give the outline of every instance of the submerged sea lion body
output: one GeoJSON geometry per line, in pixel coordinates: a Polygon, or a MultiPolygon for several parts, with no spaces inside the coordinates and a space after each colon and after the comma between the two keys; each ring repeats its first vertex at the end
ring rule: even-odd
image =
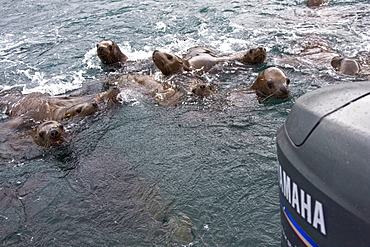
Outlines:
{"type": "Polygon", "coordinates": [[[165,77],[165,81],[176,88],[178,90],[183,94],[186,95],[198,97],[203,98],[203,97],[207,97],[217,92],[219,88],[216,84],[207,82],[204,82],[203,79],[198,76],[194,76],[187,74],[175,74],[168,77],[165,77]]]}
{"type": "Polygon", "coordinates": [[[348,58],[345,58],[341,56],[336,56],[338,57],[334,57],[331,61],[331,64],[334,68],[337,71],[343,74],[350,75],[356,75],[360,73],[360,65],[357,60],[348,58]]]}
{"type": "Polygon", "coordinates": [[[206,72],[210,71],[214,66],[220,62],[229,61],[238,61],[244,64],[254,64],[263,63],[266,58],[266,50],[261,47],[252,48],[247,51],[240,52],[226,56],[217,56],[215,51],[206,47],[202,47],[194,47],[189,49],[185,55],[181,58],[173,54],[159,51],[154,51],[152,57],[154,63],[161,72],[165,75],[169,75],[186,71],[193,71],[200,74],[206,72]]]}
{"type": "Polygon", "coordinates": [[[4,113],[10,117],[23,117],[32,119],[35,121],[51,120],[60,121],[72,116],[79,115],[85,116],[93,113],[98,110],[98,106],[94,100],[90,100],[86,97],[64,97],[52,96],[48,94],[35,92],[28,94],[23,94],[19,91],[5,91],[0,94],[0,108],[4,113]]]}
{"type": "Polygon", "coordinates": [[[60,123],[75,116],[79,116],[83,117],[95,113],[99,108],[100,103],[105,104],[115,99],[118,93],[118,89],[113,89],[99,94],[95,97],[89,96],[66,97],[62,96],[52,96],[48,94],[36,92],[28,94],[23,94],[19,91],[12,90],[0,92],[0,110],[5,114],[12,118],[5,129],[9,130],[13,128],[26,131],[34,130],[32,136],[36,144],[47,147],[54,146],[63,142],[65,138],[65,132],[60,123]]]}
{"type": "Polygon", "coordinates": [[[368,77],[368,71],[366,67],[366,63],[361,62],[361,56],[359,59],[351,58],[345,58],[342,56],[338,55],[338,53],[332,50],[325,40],[320,37],[316,35],[309,35],[303,39],[300,44],[301,48],[300,54],[276,60],[284,64],[288,64],[295,67],[308,67],[310,68],[315,67],[320,70],[326,70],[331,67],[332,67],[337,71],[343,74],[348,75],[358,75],[361,77],[368,77]]]}
{"type": "MultiPolygon", "coordinates": [[[[153,75],[144,75],[126,74],[121,75],[111,75],[103,79],[103,83],[108,86],[114,86],[118,87],[120,91],[132,90],[135,92],[144,94],[153,97],[158,104],[165,105],[170,105],[175,104],[181,95],[177,89],[168,84],[154,79],[153,75]]],[[[120,100],[120,95],[118,97],[120,100]]]]}
{"type": "Polygon", "coordinates": [[[153,97],[156,102],[161,105],[175,105],[180,104],[185,96],[189,95],[199,97],[206,97],[216,91],[216,87],[210,85],[205,83],[198,78],[189,76],[175,75],[163,81],[159,78],[157,78],[153,75],[123,74],[125,75],[115,75],[107,77],[104,83],[109,86],[116,86],[124,91],[128,89],[136,91],[153,97]]]}
{"type": "Polygon", "coordinates": [[[301,67],[306,68],[306,67],[310,68],[314,67],[320,70],[325,70],[331,66],[331,62],[334,57],[339,56],[336,52],[331,49],[327,42],[317,35],[308,35],[300,40],[299,47],[300,51],[298,54],[285,57],[277,60],[278,64],[281,63],[285,65],[287,64],[291,66],[300,68],[301,67]]]}
{"type": "Polygon", "coordinates": [[[326,68],[330,66],[330,61],[334,57],[339,55],[331,49],[325,40],[320,37],[316,35],[308,35],[301,40],[299,44],[299,48],[300,50],[299,54],[290,56],[280,59],[283,63],[288,64],[295,66],[307,65],[308,66],[324,67],[326,68]]]}

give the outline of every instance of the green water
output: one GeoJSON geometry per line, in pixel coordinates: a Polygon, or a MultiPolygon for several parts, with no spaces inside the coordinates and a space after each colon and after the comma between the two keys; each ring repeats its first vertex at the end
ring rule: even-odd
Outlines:
{"type": "MultiPolygon", "coordinates": [[[[17,89],[25,92],[40,91],[55,94],[67,93],[89,84],[100,90],[99,81],[107,72],[102,69],[95,54],[95,44],[106,37],[116,41],[127,56],[133,59],[148,59],[156,48],[181,55],[187,48],[197,45],[208,45],[225,54],[260,45],[267,49],[268,58],[263,65],[230,70],[207,76],[210,80],[220,83],[221,92],[251,84],[261,70],[269,66],[276,65],[283,67],[290,77],[291,100],[271,105],[259,104],[256,98],[249,96],[243,106],[233,107],[211,102],[170,107],[161,107],[146,99],[138,97],[133,101],[69,127],[72,138],[69,146],[54,150],[44,150],[31,144],[23,150],[2,149],[0,164],[0,238],[4,246],[169,246],[178,244],[167,225],[168,219],[154,220],[156,212],[165,212],[166,216],[184,214],[191,218],[193,239],[187,246],[279,246],[281,233],[279,209],[275,138],[276,131],[283,123],[296,99],[305,93],[327,85],[359,80],[359,78],[340,75],[328,66],[314,64],[303,66],[299,64],[287,65],[278,59],[299,54],[301,41],[312,35],[318,35],[337,53],[350,57],[369,52],[370,46],[368,0],[329,1],[329,5],[315,9],[306,8],[303,1],[171,1],[64,1],[4,1],[0,12],[2,17],[0,35],[0,89],[17,89]]],[[[2,115],[1,128],[9,121],[2,115]]]]}

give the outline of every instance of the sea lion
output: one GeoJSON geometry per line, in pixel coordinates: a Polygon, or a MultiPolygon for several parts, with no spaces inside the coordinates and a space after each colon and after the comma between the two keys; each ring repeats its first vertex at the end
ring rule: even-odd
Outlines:
{"type": "Polygon", "coordinates": [[[35,143],[40,146],[45,147],[57,146],[61,144],[65,141],[66,137],[66,134],[64,128],[62,124],[56,121],[46,121],[37,126],[32,136],[35,143]]]}
{"type": "Polygon", "coordinates": [[[330,67],[331,60],[339,54],[331,48],[326,40],[319,36],[314,34],[310,34],[302,38],[298,43],[298,48],[299,50],[296,55],[292,55],[281,58],[276,58],[276,64],[284,66],[289,65],[293,67],[298,69],[305,68],[310,68],[308,69],[316,68],[320,70],[327,70],[328,67],[330,67]]]}
{"type": "Polygon", "coordinates": [[[290,84],[290,79],[288,78],[286,73],[281,69],[277,67],[269,67],[260,73],[255,81],[249,89],[255,90],[258,96],[265,99],[270,98],[283,99],[288,98],[290,92],[288,88],[289,82],[290,84]]]}
{"type": "Polygon", "coordinates": [[[188,49],[187,53],[181,58],[173,54],[159,51],[157,50],[153,52],[152,59],[157,68],[165,75],[169,75],[186,71],[193,71],[200,74],[210,71],[217,63],[225,61],[238,61],[244,64],[256,64],[263,63],[266,58],[266,50],[262,47],[258,47],[252,48],[247,51],[240,52],[225,56],[217,56],[215,51],[209,48],[200,46],[188,49]]]}
{"type": "Polygon", "coordinates": [[[212,82],[205,82],[202,77],[189,74],[175,74],[173,75],[160,78],[163,80],[174,87],[180,92],[184,95],[192,96],[202,98],[207,97],[217,92],[219,88],[218,85],[212,82]]]}
{"type": "Polygon", "coordinates": [[[157,50],[153,52],[152,57],[153,62],[160,71],[166,76],[171,75],[176,73],[180,73],[186,71],[191,71],[190,64],[186,61],[175,55],[170,53],[162,52],[157,50]]]}
{"type": "Polygon", "coordinates": [[[321,38],[320,36],[312,34],[306,36],[299,42],[301,50],[299,54],[293,56],[289,56],[276,60],[279,65],[282,65],[278,62],[282,62],[284,66],[288,64],[298,69],[303,68],[310,68],[308,69],[316,68],[319,70],[327,70],[331,66],[337,71],[343,74],[350,75],[355,75],[360,77],[367,78],[369,73],[366,64],[360,54],[355,58],[345,58],[341,56],[336,52],[328,45],[327,41],[321,38]]]}
{"type": "Polygon", "coordinates": [[[225,99],[226,101],[221,100],[220,102],[226,102],[228,106],[239,107],[255,107],[257,102],[255,100],[257,94],[258,103],[262,103],[273,104],[281,102],[281,100],[290,99],[290,93],[288,87],[290,81],[285,72],[281,69],[277,67],[269,67],[261,72],[251,86],[245,86],[226,91],[223,93],[221,93],[222,99],[225,99]]]}
{"type": "Polygon", "coordinates": [[[106,92],[103,92],[92,98],[92,96],[52,96],[46,93],[35,92],[28,94],[23,94],[19,91],[13,90],[0,92],[0,110],[10,117],[20,117],[26,119],[31,119],[36,122],[39,121],[49,120],[62,121],[74,116],[81,116],[83,117],[92,114],[98,110],[98,104],[102,102],[106,103],[114,98],[118,94],[116,89],[114,88],[106,92]]]}
{"type": "Polygon", "coordinates": [[[320,6],[328,2],[326,1],[328,0],[307,0],[306,4],[307,4],[308,7],[315,7],[320,6]]]}
{"type": "Polygon", "coordinates": [[[156,102],[161,105],[171,105],[176,104],[178,100],[181,96],[181,94],[176,88],[169,84],[161,81],[154,78],[154,75],[127,74],[122,74],[118,75],[110,75],[102,79],[104,86],[113,86],[117,87],[120,92],[117,97],[120,102],[122,92],[126,93],[128,90],[137,93],[144,95],[148,95],[151,97],[153,97],[156,102]]]}
{"type": "Polygon", "coordinates": [[[97,46],[97,54],[99,58],[104,65],[109,65],[121,67],[127,60],[129,58],[124,54],[122,52],[118,46],[114,41],[107,39],[105,39],[97,43],[96,48],[97,46]]]}
{"type": "Polygon", "coordinates": [[[341,56],[336,56],[331,60],[331,64],[334,68],[337,71],[343,74],[350,75],[355,75],[359,74],[360,70],[360,65],[357,60],[348,58],[345,58],[341,56]]]}
{"type": "Polygon", "coordinates": [[[76,116],[84,117],[92,114],[99,110],[99,105],[103,104],[106,105],[112,101],[115,101],[119,89],[113,88],[105,92],[103,92],[92,98],[92,96],[77,96],[73,97],[61,96],[52,96],[48,94],[34,92],[29,94],[23,94],[19,91],[12,90],[0,92],[0,110],[11,118],[3,129],[1,129],[1,134],[9,132],[12,133],[11,129],[16,129],[15,133],[20,133],[23,135],[31,135],[35,143],[44,147],[56,146],[64,142],[66,135],[63,126],[61,122],[76,116]]]}
{"type": "Polygon", "coordinates": [[[261,64],[262,63],[266,60],[266,49],[262,47],[253,47],[255,48],[251,48],[245,52],[243,52],[239,55],[242,55],[238,61],[244,64],[249,65],[261,64]]]}
{"type": "Polygon", "coordinates": [[[199,47],[194,47],[187,50],[187,53],[183,57],[184,60],[188,61],[191,66],[195,69],[201,69],[202,67],[211,69],[216,63],[226,61],[238,61],[244,64],[249,65],[256,64],[260,64],[264,62],[266,58],[266,49],[262,47],[254,47],[247,50],[248,51],[243,51],[223,56],[218,56],[215,51],[207,47],[197,46],[199,47]]]}
{"type": "Polygon", "coordinates": [[[215,85],[204,83],[203,81],[196,77],[184,75],[174,75],[171,77],[163,80],[160,78],[156,78],[156,75],[123,74],[125,75],[110,75],[104,79],[103,83],[108,86],[117,86],[123,92],[127,93],[127,89],[133,90],[142,94],[151,96],[159,104],[164,106],[181,104],[185,96],[206,97],[217,91],[217,87],[215,85]]]}
{"type": "Polygon", "coordinates": [[[194,96],[201,98],[208,97],[218,91],[218,87],[215,84],[205,83],[202,81],[198,80],[196,81],[190,85],[190,89],[189,92],[191,92],[191,95],[194,96]]]}

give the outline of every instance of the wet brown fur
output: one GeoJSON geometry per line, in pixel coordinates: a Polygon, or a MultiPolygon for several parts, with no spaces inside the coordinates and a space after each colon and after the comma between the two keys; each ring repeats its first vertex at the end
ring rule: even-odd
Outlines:
{"type": "Polygon", "coordinates": [[[118,93],[117,89],[114,88],[108,91],[98,94],[96,97],[86,96],[64,97],[66,96],[52,96],[48,94],[35,92],[28,94],[23,94],[19,91],[12,90],[0,92],[0,109],[12,119],[6,128],[8,131],[12,128],[28,130],[33,130],[31,134],[36,144],[47,147],[62,143],[65,138],[65,133],[60,122],[75,116],[79,116],[83,117],[94,113],[98,110],[100,102],[104,104],[114,100],[118,93]]]}
{"type": "Polygon", "coordinates": [[[355,75],[359,74],[360,70],[360,65],[358,61],[354,59],[346,58],[345,58],[341,56],[336,56],[331,60],[331,64],[335,70],[343,74],[350,75],[355,75]]]}
{"type": "Polygon", "coordinates": [[[206,47],[194,47],[189,49],[185,55],[181,58],[173,54],[159,51],[154,51],[152,57],[153,62],[162,73],[167,76],[172,74],[179,73],[186,71],[193,71],[200,74],[210,71],[217,63],[224,61],[238,61],[245,64],[256,64],[263,63],[266,58],[266,50],[261,47],[252,48],[247,51],[240,52],[226,56],[218,57],[214,51],[206,47]]]}
{"type": "Polygon", "coordinates": [[[57,146],[61,144],[65,141],[66,137],[66,133],[62,124],[56,121],[47,121],[42,123],[33,130],[32,136],[35,143],[40,146],[45,147],[57,146]]]}
{"type": "Polygon", "coordinates": [[[106,65],[121,65],[125,63],[127,61],[128,57],[124,54],[122,52],[118,46],[114,41],[107,39],[105,39],[97,43],[97,54],[102,63],[106,65]]]}
{"type": "Polygon", "coordinates": [[[328,2],[326,1],[328,0],[307,0],[306,4],[307,4],[308,7],[315,7],[320,6],[328,2]]]}
{"type": "Polygon", "coordinates": [[[266,69],[260,73],[255,81],[250,88],[251,89],[256,91],[257,95],[263,98],[271,98],[284,99],[289,96],[289,91],[288,86],[290,82],[289,78],[288,78],[286,73],[281,69],[277,67],[271,67],[266,69]]]}

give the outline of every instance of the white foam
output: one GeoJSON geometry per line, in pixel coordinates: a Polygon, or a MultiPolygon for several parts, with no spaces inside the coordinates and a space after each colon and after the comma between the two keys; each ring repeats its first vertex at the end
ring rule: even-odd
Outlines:
{"type": "Polygon", "coordinates": [[[140,103],[139,98],[143,97],[142,96],[141,94],[133,90],[126,88],[127,89],[122,89],[118,95],[117,94],[117,99],[121,104],[125,104],[136,105],[140,103]]]}
{"type": "Polygon", "coordinates": [[[166,32],[167,28],[167,25],[163,22],[159,22],[157,23],[156,24],[156,28],[157,30],[162,32],[166,32]]]}
{"type": "Polygon", "coordinates": [[[99,60],[97,57],[96,52],[96,47],[95,47],[91,49],[84,55],[84,59],[81,61],[85,64],[86,64],[88,69],[100,69],[99,60]]]}
{"type": "Polygon", "coordinates": [[[29,70],[18,71],[24,73],[32,82],[27,84],[23,87],[22,93],[40,92],[44,93],[48,93],[54,95],[65,93],[71,90],[80,88],[85,80],[83,76],[84,71],[81,70],[76,72],[73,72],[69,75],[58,75],[48,79],[45,73],[36,71],[33,75],[29,70]]]}

